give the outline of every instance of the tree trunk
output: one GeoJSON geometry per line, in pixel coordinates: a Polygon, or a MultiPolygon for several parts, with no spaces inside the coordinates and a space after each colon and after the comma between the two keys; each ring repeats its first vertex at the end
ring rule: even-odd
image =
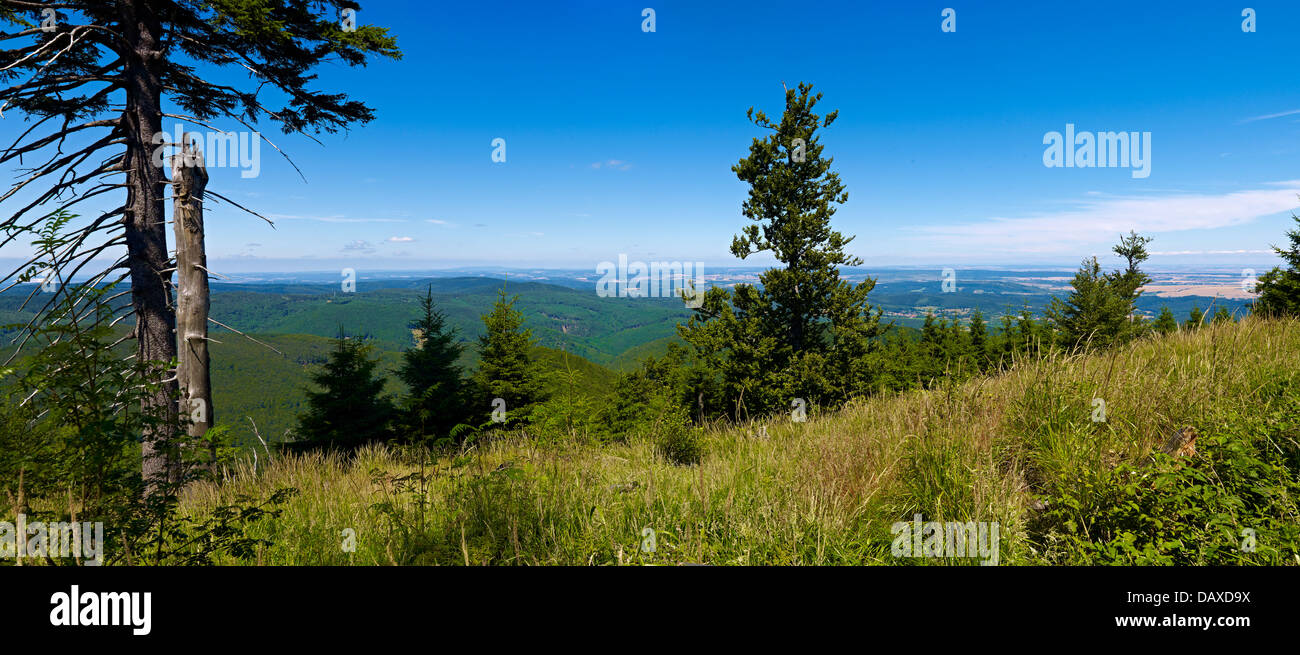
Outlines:
{"type": "Polygon", "coordinates": [[[144,0],[119,0],[121,30],[127,42],[121,53],[125,60],[125,109],[120,120],[127,143],[124,163],[127,179],[128,195],[123,223],[135,318],[136,357],[155,387],[142,401],[142,412],[156,422],[142,434],[142,473],[148,494],[156,490],[159,483],[180,481],[180,461],[175,451],[176,383],[168,370],[176,356],[175,319],[171,298],[164,206],[165,174],[152,157],[156,135],[162,132],[160,63],[163,56],[159,39],[163,29],[154,9],[144,0]]]}
{"type": "MultiPolygon", "coordinates": [[[[180,411],[189,413],[188,434],[190,447],[197,447],[214,421],[210,379],[208,346],[209,286],[204,241],[203,210],[203,193],[208,179],[202,153],[192,149],[187,135],[181,153],[172,158],[173,183],[173,219],[176,249],[177,289],[176,297],[177,381],[182,402],[180,411]]],[[[215,443],[209,443],[210,466],[215,466],[216,452],[215,443]]]]}

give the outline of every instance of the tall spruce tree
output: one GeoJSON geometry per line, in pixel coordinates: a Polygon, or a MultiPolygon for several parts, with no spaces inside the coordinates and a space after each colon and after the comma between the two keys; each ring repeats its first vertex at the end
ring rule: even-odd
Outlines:
{"type": "MultiPolygon", "coordinates": [[[[177,354],[164,196],[168,186],[160,150],[171,146],[164,118],[211,130],[254,132],[263,122],[291,133],[333,133],[371,120],[372,110],[344,94],[316,88],[320,78],[311,72],[320,64],[361,66],[372,56],[400,57],[395,41],[383,28],[346,21],[341,12],[360,8],[353,0],[8,0],[0,4],[0,23],[15,29],[0,32],[0,72],[0,108],[9,122],[22,115],[33,122],[0,151],[0,165],[18,161],[29,167],[0,197],[1,247],[62,211],[90,201],[98,212],[73,226],[68,246],[50,264],[66,280],[80,271],[92,274],[92,282],[129,276],[137,360],[147,367],[153,391],[142,400],[142,411],[160,418],[143,436],[141,476],[152,484],[178,481],[180,453],[175,444],[177,378],[167,369],[177,354]],[[112,265],[100,268],[97,259],[105,256],[112,265]]],[[[33,261],[22,263],[0,280],[6,282],[30,270],[33,261]]],[[[204,196],[226,200],[209,187],[204,196]]]]}
{"type": "Polygon", "coordinates": [[[1288,268],[1275,267],[1258,280],[1255,291],[1260,297],[1253,303],[1252,312],[1265,316],[1300,316],[1300,216],[1292,215],[1297,224],[1297,228],[1286,232],[1290,245],[1285,248],[1276,245],[1272,246],[1276,254],[1286,262],[1288,268]]]}
{"type": "Polygon", "coordinates": [[[408,438],[418,439],[447,437],[452,427],[466,418],[466,384],[458,360],[465,346],[458,342],[456,330],[447,327],[444,314],[436,309],[430,287],[420,302],[421,316],[410,325],[416,346],[405,351],[396,375],[408,386],[408,393],[404,400],[403,428],[408,438]]]}
{"type": "Polygon", "coordinates": [[[476,393],[483,404],[483,413],[488,414],[496,407],[492,404],[499,398],[505,402],[506,424],[517,423],[525,418],[535,404],[545,399],[542,373],[531,353],[534,343],[531,330],[523,327],[525,317],[515,307],[518,295],[508,298],[504,287],[498,291],[498,299],[494,304],[492,311],[482,317],[486,330],[479,340],[480,363],[474,377],[476,393]]]}
{"type": "Polygon", "coordinates": [[[731,169],[750,189],[741,211],[751,222],[733,240],[731,252],[742,259],[767,251],[783,265],[763,272],[757,285],[737,285],[733,293],[713,287],[681,333],[703,359],[721,373],[726,397],[734,404],[736,416],[786,410],[797,397],[809,403],[834,403],[871,388],[874,372],[868,362],[874,336],[880,335],[879,312],[872,313],[866,297],[876,283],[872,278],[855,285],[840,278],[839,267],[858,266],[862,261],[844,251],[852,239],[832,229],[829,221],[848,195],[820,141],[819,131],[835,122],[838,112],[832,110],[823,117],[814,112],[823,95],[813,93],[811,84],[800,83],[796,89],[786,89],[784,112],[777,122],[751,107],[747,117],[767,134],[752,141],[748,154],[731,169]]]}
{"type": "Polygon", "coordinates": [[[320,390],[306,390],[307,409],[299,418],[297,431],[300,438],[310,444],[349,449],[373,442],[388,441],[392,436],[391,423],[394,416],[392,401],[383,394],[385,380],[376,374],[377,360],[371,358],[374,347],[358,337],[348,337],[341,327],[334,343],[334,348],[323,366],[310,374],[310,379],[320,390]]]}

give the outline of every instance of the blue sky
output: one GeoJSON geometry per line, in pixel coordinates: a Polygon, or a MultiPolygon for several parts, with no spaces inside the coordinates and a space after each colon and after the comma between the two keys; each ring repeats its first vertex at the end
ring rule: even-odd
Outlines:
{"type": "MultiPolygon", "coordinates": [[[[1153,266],[1272,265],[1267,244],[1280,242],[1300,199],[1300,2],[1149,2],[934,2],[704,2],[679,0],[433,3],[401,0],[369,0],[358,20],[392,28],[405,57],[359,69],[322,67],[320,86],[345,91],[375,108],[376,121],[315,143],[267,128],[268,136],[293,157],[307,181],[270,149],[262,148],[259,176],[244,180],[235,169],[213,169],[210,187],[275,219],[275,228],[227,206],[208,206],[208,255],[219,271],[435,268],[476,265],[589,267],[619,257],[731,265],[730,240],[747,221],[739,213],[746,189],[729,170],[761,132],[744,118],[750,105],[779,115],[783,83],[812,82],[840,116],[821,138],[850,193],[833,222],[868,265],[1074,265],[1084,255],[1105,254],[1120,232],[1132,228],[1155,237],[1153,266]],[[1126,168],[1049,168],[1043,165],[1044,135],[1068,124],[1080,131],[1150,132],[1150,176],[1136,180],[1126,168]],[[1243,6],[1256,10],[1257,32],[1242,32],[1243,6]],[[944,7],[956,10],[956,33],[940,31],[944,7]],[[494,138],[506,140],[506,163],[491,162],[494,138]],[[641,31],[645,6],[656,10],[656,32],[641,31]]],[[[6,117],[0,135],[14,134],[20,124],[6,117]]]]}

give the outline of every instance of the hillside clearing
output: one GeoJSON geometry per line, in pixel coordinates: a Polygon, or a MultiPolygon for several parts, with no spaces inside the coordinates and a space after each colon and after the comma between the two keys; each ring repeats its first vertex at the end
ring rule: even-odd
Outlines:
{"type": "Polygon", "coordinates": [[[349,461],[335,454],[283,456],[254,472],[248,460],[226,471],[223,482],[196,484],[182,497],[182,510],[199,515],[241,496],[266,497],[276,488],[298,488],[279,518],[257,522],[251,534],[271,542],[244,564],[674,564],[685,563],[777,565],[977,563],[975,559],[893,557],[891,524],[910,520],[998,523],[1000,564],[1095,563],[1300,563],[1296,490],[1300,485],[1300,321],[1249,319],[1147,339],[1101,354],[1052,356],[1019,364],[1004,374],[929,390],[857,401],[835,412],[814,412],[804,424],[784,416],[739,427],[717,426],[704,432],[706,455],[699,466],[674,466],[657,455],[652,436],[631,436],[624,443],[535,443],[523,433],[497,437],[458,456],[427,459],[386,447],[369,447],[349,461]],[[1178,462],[1151,451],[1185,425],[1201,434],[1197,455],[1178,462]],[[1251,551],[1242,547],[1242,530],[1252,530],[1251,551]]]}

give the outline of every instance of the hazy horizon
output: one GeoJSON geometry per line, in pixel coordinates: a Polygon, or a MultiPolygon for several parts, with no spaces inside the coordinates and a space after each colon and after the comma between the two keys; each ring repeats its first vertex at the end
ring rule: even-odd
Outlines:
{"type": "MultiPolygon", "coordinates": [[[[249,166],[209,164],[209,188],[273,220],[275,226],[215,198],[206,204],[207,254],[215,273],[324,269],[397,270],[475,266],[591,267],[625,252],[631,259],[736,265],[727,248],[748,220],[740,214],[747,188],[730,169],[763,131],[745,118],[749,107],[779,115],[785,86],[804,81],[825,94],[818,111],[839,110],[838,120],[818,135],[849,193],[831,226],[858,239],[847,248],[870,266],[1075,266],[1086,255],[1106,255],[1121,233],[1152,235],[1150,266],[1265,268],[1300,202],[1300,102],[1285,54],[1294,48],[1285,25],[1300,23],[1300,5],[1261,1],[1257,31],[1244,32],[1239,10],[1167,2],[1135,14],[1128,4],[1109,0],[1070,10],[995,1],[959,10],[953,33],[942,31],[939,5],[806,2],[806,11],[839,19],[808,23],[785,48],[754,48],[753,35],[784,33],[783,17],[740,2],[659,3],[655,31],[642,31],[641,4],[579,1],[578,6],[522,5],[504,12],[491,3],[441,7],[432,21],[426,3],[394,0],[365,7],[358,20],[389,26],[404,48],[402,61],[374,61],[364,70],[324,67],[321,84],[346,88],[375,108],[375,121],[313,141],[259,126],[297,164],[297,169],[264,143],[249,166]],[[1065,167],[1051,166],[1053,138],[1071,134],[1075,147],[1111,133],[1132,136],[1132,160],[1102,168],[1069,151],[1065,167]],[[1125,43],[1125,48],[1066,48],[1062,43],[1125,43]],[[411,85],[412,70],[429,70],[437,82],[411,85]]],[[[13,112],[0,121],[0,136],[15,136],[29,125],[13,112]]],[[[77,208],[87,218],[117,205],[109,196],[77,208]]],[[[28,254],[29,243],[0,247],[0,260],[28,254]]],[[[207,131],[166,119],[164,130],[207,131]]]]}

